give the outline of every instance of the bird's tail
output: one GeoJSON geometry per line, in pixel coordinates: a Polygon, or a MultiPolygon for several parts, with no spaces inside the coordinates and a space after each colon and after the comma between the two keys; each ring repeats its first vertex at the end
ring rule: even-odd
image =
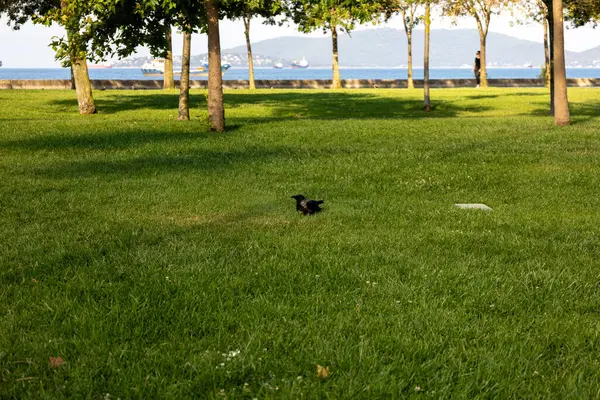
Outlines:
{"type": "Polygon", "coordinates": [[[317,200],[316,203],[319,204],[323,204],[324,202],[324,200],[317,200]]]}

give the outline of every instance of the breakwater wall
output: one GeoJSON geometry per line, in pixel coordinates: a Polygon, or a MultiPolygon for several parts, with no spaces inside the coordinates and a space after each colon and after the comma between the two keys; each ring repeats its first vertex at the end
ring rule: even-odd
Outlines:
{"type": "MultiPolygon", "coordinates": [[[[91,80],[93,90],[116,90],[120,89],[135,90],[162,89],[163,80],[91,80]]],[[[0,80],[0,89],[28,89],[51,90],[71,90],[71,80],[0,80]]],[[[264,89],[327,89],[331,87],[331,80],[256,80],[256,87],[264,89]]],[[[342,80],[342,88],[353,89],[382,88],[407,88],[407,80],[352,79],[342,80]]],[[[489,87],[543,87],[544,83],[539,79],[488,79],[489,87]]],[[[456,88],[475,87],[474,79],[435,79],[430,81],[430,88],[456,88]]],[[[600,78],[572,78],[567,80],[568,87],[600,87],[600,78]]],[[[248,80],[223,80],[224,89],[248,89],[248,80]]],[[[193,89],[207,89],[207,80],[192,80],[189,85],[193,89]]],[[[415,87],[423,88],[423,80],[414,80],[415,87]]],[[[180,82],[176,81],[176,86],[180,82]]]]}

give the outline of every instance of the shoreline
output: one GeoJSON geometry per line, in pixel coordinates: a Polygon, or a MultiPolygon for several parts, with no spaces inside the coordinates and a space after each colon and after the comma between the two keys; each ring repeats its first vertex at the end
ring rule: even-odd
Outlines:
{"type": "MultiPolygon", "coordinates": [[[[378,67],[344,66],[340,66],[340,69],[367,70],[387,70],[408,69],[408,66],[378,67]]],[[[5,66],[0,67],[0,71],[5,70],[69,70],[69,68],[59,67],[10,67],[5,66]]],[[[541,66],[536,67],[508,66],[488,66],[487,69],[515,69],[532,70],[541,69],[541,66]]],[[[141,65],[140,67],[122,67],[100,68],[87,68],[90,70],[130,70],[141,69],[141,65]]],[[[430,70],[451,69],[471,69],[471,67],[457,66],[442,66],[440,67],[430,67],[430,70]]],[[[567,66],[566,69],[600,69],[600,66],[567,66]]],[[[331,66],[311,66],[302,70],[326,70],[331,69],[331,66]]],[[[270,67],[255,67],[255,69],[268,70],[274,69],[272,66],[270,67]]],[[[232,66],[231,69],[248,69],[248,67],[242,66],[232,66]]],[[[413,69],[423,69],[423,66],[413,66],[413,69]]],[[[283,70],[290,70],[295,69],[290,67],[284,67],[283,70]]]]}

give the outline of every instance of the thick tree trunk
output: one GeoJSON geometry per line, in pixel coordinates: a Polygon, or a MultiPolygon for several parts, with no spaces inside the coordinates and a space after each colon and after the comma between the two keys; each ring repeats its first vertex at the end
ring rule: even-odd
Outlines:
{"type": "Polygon", "coordinates": [[[217,0],[207,0],[206,6],[208,21],[208,41],[209,63],[208,90],[208,116],[209,128],[214,131],[221,132],[225,131],[225,116],[223,98],[223,91],[221,65],[221,55],[219,31],[219,12],[217,6],[217,0]]]}
{"type": "Polygon", "coordinates": [[[481,64],[480,75],[480,87],[488,87],[487,75],[486,56],[486,46],[487,32],[480,31],[480,60],[481,64]]]}
{"type": "Polygon", "coordinates": [[[332,87],[334,89],[341,89],[341,81],[339,67],[339,63],[338,40],[338,35],[336,27],[332,25],[331,29],[332,37],[332,68],[333,72],[332,87]]]}
{"type": "Polygon", "coordinates": [[[570,124],[570,117],[567,93],[566,76],[564,48],[564,32],[563,9],[563,4],[562,0],[553,0],[554,41],[553,47],[554,61],[555,86],[554,99],[555,112],[554,115],[556,124],[562,126],[570,124]]]}
{"type": "Polygon", "coordinates": [[[80,114],[93,114],[97,112],[96,110],[92,93],[91,84],[89,77],[86,58],[82,59],[72,59],[72,66],[79,111],[80,114]]]}
{"type": "Polygon", "coordinates": [[[412,29],[410,29],[406,31],[407,40],[408,56],[408,69],[407,84],[409,89],[414,89],[413,72],[413,68],[412,45],[412,29]]]}
{"type": "Polygon", "coordinates": [[[170,26],[166,36],[167,46],[167,55],[165,61],[165,69],[164,74],[163,89],[174,89],[175,87],[173,71],[173,63],[172,40],[172,31],[170,26]]]}
{"type": "Polygon", "coordinates": [[[544,39],[544,53],[545,57],[544,72],[544,78],[546,87],[549,87],[550,81],[550,55],[549,46],[548,27],[547,14],[546,12],[543,19],[544,39]]]}
{"type": "Polygon", "coordinates": [[[425,31],[424,46],[424,109],[427,113],[431,111],[430,93],[429,80],[429,70],[430,36],[431,17],[430,12],[430,2],[427,0],[425,7],[425,26],[424,33],[425,31]]]}
{"type": "MultiPolygon", "coordinates": [[[[189,84],[190,64],[191,42],[191,31],[185,31],[183,37],[182,66],[180,81],[180,90],[178,114],[178,120],[190,120],[189,111],[189,84]]],[[[186,29],[190,29],[189,25],[186,29]]]]}
{"type": "Polygon", "coordinates": [[[255,80],[253,61],[252,49],[250,37],[250,24],[251,18],[248,16],[244,16],[243,19],[245,27],[245,34],[247,49],[248,57],[249,79],[249,89],[253,90],[256,89],[255,80]]]}

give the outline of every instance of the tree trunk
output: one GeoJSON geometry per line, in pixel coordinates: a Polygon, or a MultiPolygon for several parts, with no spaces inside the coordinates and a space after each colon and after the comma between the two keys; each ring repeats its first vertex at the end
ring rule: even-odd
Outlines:
{"type": "Polygon", "coordinates": [[[73,70],[73,66],[71,63],[70,70],[71,86],[71,90],[76,90],[76,86],[74,76],[73,70]]]}
{"type": "Polygon", "coordinates": [[[425,31],[424,46],[424,109],[427,113],[431,111],[430,93],[429,80],[429,70],[430,36],[431,17],[430,14],[430,4],[429,0],[427,0],[425,4],[425,26],[424,33],[425,31]]]}
{"type": "Polygon", "coordinates": [[[189,111],[189,84],[190,64],[191,42],[191,28],[187,26],[183,36],[182,66],[180,81],[180,88],[178,120],[190,120],[189,111]]]}
{"type": "Polygon", "coordinates": [[[245,34],[247,49],[248,57],[249,79],[249,90],[256,90],[254,71],[252,51],[251,43],[250,38],[250,22],[251,20],[250,16],[244,16],[243,19],[245,27],[245,34]]]}
{"type": "MultiPolygon", "coordinates": [[[[93,114],[97,112],[94,102],[88,70],[86,57],[81,57],[79,51],[75,52],[69,47],[72,78],[71,87],[75,87],[79,113],[82,114],[93,114]],[[73,54],[77,54],[79,56],[74,56],[73,54]]],[[[67,19],[71,17],[65,13],[68,8],[68,4],[67,0],[61,0],[60,4],[61,10],[63,14],[62,17],[67,19]]],[[[73,35],[77,35],[77,32],[67,31],[67,36],[69,45],[78,41],[73,40],[73,35]]]]}
{"type": "Polygon", "coordinates": [[[95,107],[87,65],[86,58],[82,59],[72,59],[73,74],[76,88],[76,93],[79,111],[80,114],[93,114],[97,112],[95,107]]]}
{"type": "Polygon", "coordinates": [[[484,88],[488,87],[487,75],[486,56],[486,46],[487,32],[480,31],[480,60],[481,64],[480,75],[480,87],[484,88]]]}
{"type": "Polygon", "coordinates": [[[550,63],[550,111],[551,115],[555,115],[555,96],[554,98],[555,90],[555,66],[554,35],[554,25],[552,5],[551,3],[548,7],[548,13],[549,35],[550,63]]]}
{"type": "Polygon", "coordinates": [[[332,66],[333,72],[332,89],[341,89],[341,81],[339,67],[338,39],[337,28],[334,26],[331,27],[332,39],[332,66]]]}
{"type": "Polygon", "coordinates": [[[219,11],[217,7],[217,0],[207,0],[206,6],[208,21],[208,41],[209,63],[208,90],[208,115],[209,129],[214,131],[221,132],[225,131],[225,116],[223,100],[223,91],[221,65],[221,53],[219,31],[219,11]]]}
{"type": "Polygon", "coordinates": [[[543,18],[544,40],[544,53],[545,57],[544,72],[544,78],[546,87],[549,87],[550,81],[550,58],[549,45],[548,30],[547,11],[543,18]]]}
{"type": "Polygon", "coordinates": [[[414,89],[413,74],[413,68],[412,45],[412,28],[406,31],[407,38],[408,58],[408,70],[407,85],[409,89],[414,89]]]}
{"type": "Polygon", "coordinates": [[[163,84],[163,89],[174,89],[175,87],[173,71],[173,63],[172,40],[172,31],[170,27],[166,35],[167,47],[167,55],[165,61],[164,79],[163,84]]]}
{"type": "Polygon", "coordinates": [[[553,0],[554,41],[553,47],[554,61],[555,86],[554,99],[555,112],[554,115],[556,124],[560,126],[570,125],[570,117],[567,93],[566,76],[564,48],[564,32],[563,9],[563,4],[562,0],[553,0]]]}

